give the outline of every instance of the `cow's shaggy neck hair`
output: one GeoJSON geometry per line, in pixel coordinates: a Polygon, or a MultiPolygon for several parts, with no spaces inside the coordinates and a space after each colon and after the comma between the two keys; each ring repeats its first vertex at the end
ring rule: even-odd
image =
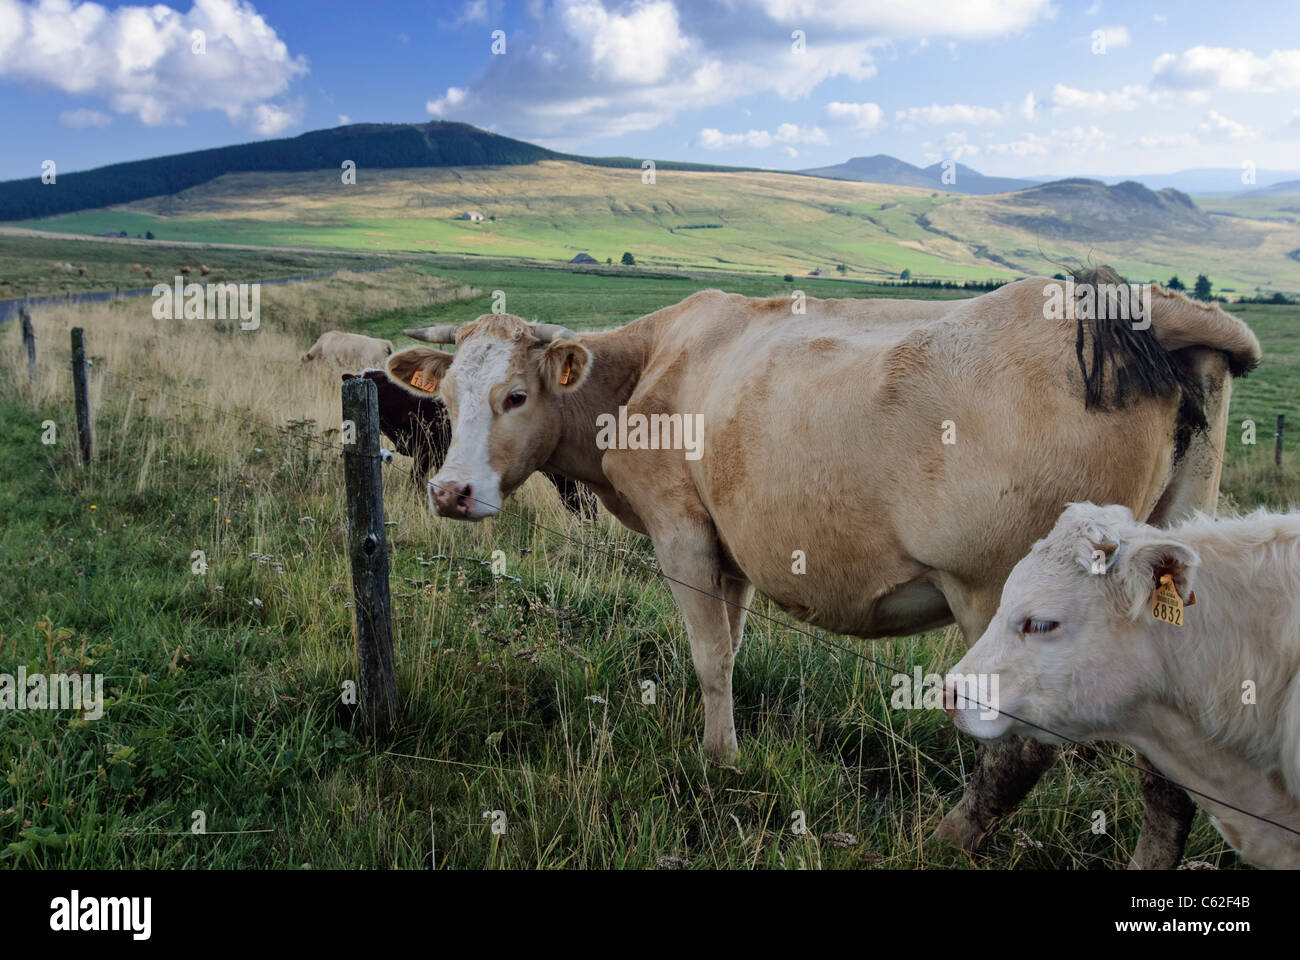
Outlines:
{"type": "MultiPolygon", "coordinates": [[[[1076,324],[1076,356],[1085,387],[1085,407],[1089,409],[1120,409],[1140,397],[1164,398],[1176,395],[1180,401],[1175,439],[1175,460],[1181,457],[1194,435],[1207,427],[1204,389],[1157,339],[1152,329],[1134,330],[1132,311],[1118,310],[1116,298],[1097,287],[1102,286],[1114,291],[1128,282],[1108,265],[1073,271],[1077,298],[1090,297],[1095,305],[1091,319],[1079,312],[1076,324]]],[[[1153,284],[1152,296],[1172,296],[1153,284]]]]}

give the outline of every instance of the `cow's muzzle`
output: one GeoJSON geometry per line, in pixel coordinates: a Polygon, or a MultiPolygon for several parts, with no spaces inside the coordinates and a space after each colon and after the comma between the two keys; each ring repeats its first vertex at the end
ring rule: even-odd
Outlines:
{"type": "Polygon", "coordinates": [[[441,516],[456,518],[470,518],[475,503],[472,486],[468,483],[438,482],[431,481],[429,485],[429,495],[431,507],[441,516]]]}

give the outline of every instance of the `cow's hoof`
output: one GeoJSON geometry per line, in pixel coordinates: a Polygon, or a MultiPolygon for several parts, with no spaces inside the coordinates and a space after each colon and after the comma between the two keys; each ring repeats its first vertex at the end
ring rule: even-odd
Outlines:
{"type": "Polygon", "coordinates": [[[990,831],[973,817],[959,804],[946,814],[933,834],[932,839],[969,854],[977,852],[990,831]]]}

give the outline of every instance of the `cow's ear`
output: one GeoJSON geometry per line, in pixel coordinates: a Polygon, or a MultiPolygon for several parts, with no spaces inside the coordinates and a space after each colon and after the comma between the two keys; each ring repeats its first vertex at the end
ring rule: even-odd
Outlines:
{"type": "Polygon", "coordinates": [[[441,351],[426,347],[416,346],[392,354],[385,363],[385,372],[390,380],[417,396],[426,396],[437,393],[443,378],[454,357],[441,351]]]}
{"type": "Polygon", "coordinates": [[[575,340],[560,340],[549,343],[539,361],[539,375],[546,387],[558,393],[570,392],[581,386],[590,368],[593,358],[587,347],[575,340]]]}
{"type": "Polygon", "coordinates": [[[1169,575],[1183,602],[1189,601],[1200,559],[1196,551],[1185,544],[1171,539],[1154,539],[1135,544],[1125,561],[1135,607],[1139,612],[1148,605],[1150,597],[1164,575],[1169,575]]]}

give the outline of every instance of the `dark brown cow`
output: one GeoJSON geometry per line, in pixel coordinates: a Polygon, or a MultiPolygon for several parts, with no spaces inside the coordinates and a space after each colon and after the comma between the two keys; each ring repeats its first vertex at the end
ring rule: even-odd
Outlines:
{"type": "MultiPolygon", "coordinates": [[[[440,469],[451,441],[451,426],[443,404],[431,396],[419,397],[395,385],[382,370],[368,369],[361,374],[342,373],[343,382],[361,375],[376,383],[380,429],[393,445],[394,451],[412,459],[411,478],[417,489],[422,489],[429,471],[440,469]]],[[[571,512],[585,519],[594,519],[597,512],[596,497],[585,485],[555,473],[543,471],[543,475],[554,484],[566,508],[571,512]]]]}

